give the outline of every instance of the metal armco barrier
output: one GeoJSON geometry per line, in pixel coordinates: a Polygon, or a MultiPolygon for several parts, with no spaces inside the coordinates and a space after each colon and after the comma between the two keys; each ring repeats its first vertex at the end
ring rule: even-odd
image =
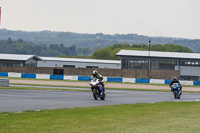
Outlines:
{"type": "Polygon", "coordinates": [[[0,79],[0,87],[9,87],[9,79],[0,79]]]}

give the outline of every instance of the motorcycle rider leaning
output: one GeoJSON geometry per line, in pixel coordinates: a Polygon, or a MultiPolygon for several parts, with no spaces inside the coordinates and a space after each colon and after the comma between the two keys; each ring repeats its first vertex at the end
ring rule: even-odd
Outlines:
{"type": "Polygon", "coordinates": [[[93,78],[98,78],[100,82],[100,84],[101,84],[103,88],[103,92],[105,92],[105,88],[104,87],[105,85],[103,76],[100,74],[99,74],[97,70],[95,70],[92,72],[93,78]]]}
{"type": "Polygon", "coordinates": [[[172,85],[174,84],[172,83],[178,83],[180,87],[180,90],[181,94],[182,94],[181,90],[182,92],[182,87],[180,83],[177,79],[178,78],[174,77],[173,78],[171,81],[169,85],[170,85],[171,91],[173,91],[172,85]]]}

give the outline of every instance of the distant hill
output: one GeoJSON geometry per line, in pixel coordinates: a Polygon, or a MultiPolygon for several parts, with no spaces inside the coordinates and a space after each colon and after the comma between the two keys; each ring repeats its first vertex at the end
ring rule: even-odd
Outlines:
{"type": "Polygon", "coordinates": [[[112,45],[115,44],[120,44],[127,43],[131,45],[134,44],[147,44],[150,38],[153,45],[154,44],[177,44],[188,47],[189,48],[195,52],[200,52],[200,39],[186,39],[182,38],[162,37],[152,37],[135,34],[119,34],[111,35],[99,33],[95,34],[84,34],[68,32],[64,32],[44,31],[33,32],[17,31],[13,31],[5,29],[0,29],[0,40],[8,40],[9,36],[12,40],[18,40],[19,38],[31,43],[32,44],[40,45],[41,44],[49,45],[52,44],[62,44],[67,47],[72,47],[70,46],[76,45],[76,47],[88,48],[93,49],[93,51],[99,48],[107,47],[112,45]]]}

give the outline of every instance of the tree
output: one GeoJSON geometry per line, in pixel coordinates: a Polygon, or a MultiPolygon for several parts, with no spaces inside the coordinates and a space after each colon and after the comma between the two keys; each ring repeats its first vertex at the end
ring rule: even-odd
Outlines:
{"type": "Polygon", "coordinates": [[[10,36],[8,39],[8,44],[11,44],[12,42],[12,40],[10,36]]]}
{"type": "Polygon", "coordinates": [[[92,54],[92,58],[97,59],[111,59],[111,51],[113,51],[109,48],[103,48],[98,50],[97,50],[92,54]]]}
{"type": "MultiPolygon", "coordinates": [[[[147,50],[145,51],[149,50],[149,45],[143,44],[133,44],[131,48],[129,44],[115,44],[113,45],[105,48],[99,49],[98,49],[92,54],[92,58],[97,59],[104,59],[119,60],[120,58],[116,56],[116,53],[120,51],[121,49],[132,50],[147,50]]],[[[155,44],[157,45],[151,45],[151,51],[159,51],[176,52],[189,52],[189,53],[193,52],[193,51],[186,47],[180,45],[170,44],[163,45],[159,44],[155,44]]]]}

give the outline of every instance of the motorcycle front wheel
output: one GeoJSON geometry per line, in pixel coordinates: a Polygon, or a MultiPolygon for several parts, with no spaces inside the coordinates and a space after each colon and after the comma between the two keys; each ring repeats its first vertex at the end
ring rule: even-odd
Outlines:
{"type": "Polygon", "coordinates": [[[98,98],[98,90],[97,89],[93,89],[93,96],[96,101],[98,98]]]}
{"type": "Polygon", "coordinates": [[[101,100],[105,100],[105,94],[104,91],[101,97],[101,100]]]}
{"type": "Polygon", "coordinates": [[[176,91],[174,91],[174,98],[177,99],[178,98],[177,95],[178,97],[178,92],[176,91]]]}

